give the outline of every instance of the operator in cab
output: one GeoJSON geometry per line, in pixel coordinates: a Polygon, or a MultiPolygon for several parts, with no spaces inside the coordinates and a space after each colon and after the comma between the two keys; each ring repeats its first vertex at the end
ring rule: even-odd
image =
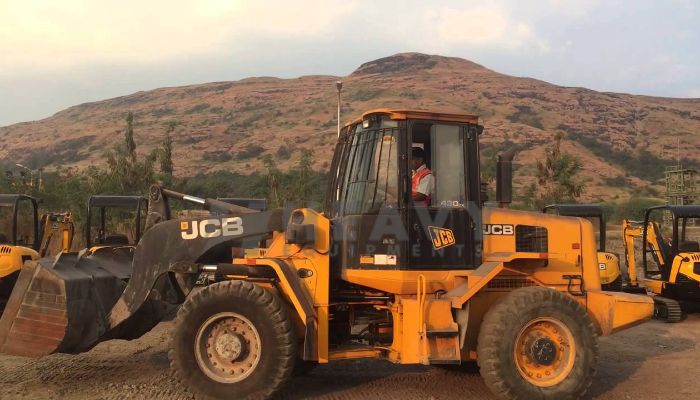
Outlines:
{"type": "Polygon", "coordinates": [[[434,190],[435,182],[434,177],[430,169],[428,169],[425,163],[425,150],[419,147],[412,147],[412,198],[414,205],[423,206],[430,206],[431,202],[431,198],[434,190]]]}

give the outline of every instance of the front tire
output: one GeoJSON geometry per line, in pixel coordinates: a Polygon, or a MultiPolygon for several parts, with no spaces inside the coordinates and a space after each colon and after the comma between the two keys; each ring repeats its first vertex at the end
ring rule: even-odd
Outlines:
{"type": "Polygon", "coordinates": [[[225,398],[248,399],[267,399],[277,393],[290,378],[295,364],[297,340],[285,306],[278,297],[257,285],[243,281],[225,281],[208,286],[190,296],[178,312],[169,353],[172,368],[177,376],[198,399],[220,399],[225,398]]]}
{"type": "Polygon", "coordinates": [[[521,399],[577,399],[582,398],[591,384],[598,353],[597,336],[592,322],[584,308],[570,297],[555,290],[541,287],[530,287],[512,291],[486,313],[479,332],[477,350],[480,372],[487,386],[501,398],[510,400],[521,399]]]}

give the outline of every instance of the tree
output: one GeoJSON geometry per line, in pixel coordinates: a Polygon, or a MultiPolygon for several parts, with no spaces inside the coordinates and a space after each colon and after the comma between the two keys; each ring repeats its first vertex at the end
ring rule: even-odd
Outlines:
{"type": "Polygon", "coordinates": [[[178,123],[171,121],[166,124],[166,125],[165,137],[162,144],[161,149],[159,149],[158,156],[160,163],[160,171],[163,176],[163,184],[168,185],[172,185],[174,168],[172,158],[173,142],[171,134],[175,129],[178,123]]]}
{"type": "Polygon", "coordinates": [[[537,161],[536,166],[536,174],[537,186],[530,207],[539,209],[548,204],[572,202],[581,195],[584,185],[578,178],[577,175],[581,168],[581,163],[577,157],[562,152],[560,146],[562,137],[561,133],[557,133],[552,144],[545,149],[545,159],[537,161]]]}
{"type": "Polygon", "coordinates": [[[295,173],[296,177],[295,182],[291,191],[292,194],[291,199],[301,202],[300,206],[305,206],[307,201],[312,197],[312,192],[314,185],[311,179],[311,176],[313,172],[312,167],[314,159],[314,154],[312,149],[302,149],[301,156],[297,164],[295,173]]]}
{"type": "Polygon", "coordinates": [[[112,191],[127,194],[140,194],[146,192],[151,183],[155,181],[154,164],[157,158],[157,152],[153,151],[142,160],[138,159],[134,138],[133,121],[133,113],[129,112],[126,119],[127,126],[124,132],[124,141],[107,153],[108,171],[97,169],[93,171],[92,181],[96,187],[93,193],[104,193],[112,191]]]}
{"type": "Polygon", "coordinates": [[[267,171],[266,175],[266,179],[269,190],[268,195],[268,200],[270,203],[270,208],[276,208],[280,207],[280,202],[278,193],[278,189],[279,171],[276,166],[275,162],[271,155],[267,154],[263,158],[263,163],[267,171]]]}
{"type": "Polygon", "coordinates": [[[125,144],[127,153],[131,159],[132,163],[136,163],[136,144],[134,139],[133,124],[133,112],[129,111],[126,118],[127,126],[125,130],[125,144]]]}

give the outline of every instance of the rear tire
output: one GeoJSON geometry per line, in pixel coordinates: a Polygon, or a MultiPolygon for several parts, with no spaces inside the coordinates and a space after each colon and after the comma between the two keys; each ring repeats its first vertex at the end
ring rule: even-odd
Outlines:
{"type": "Polygon", "coordinates": [[[516,290],[507,295],[486,313],[479,332],[477,350],[480,372],[487,386],[502,399],[581,399],[591,384],[598,353],[598,344],[594,326],[585,309],[570,297],[555,290],[542,287],[529,287],[516,290]]]}
{"type": "Polygon", "coordinates": [[[296,339],[291,322],[285,307],[278,297],[257,285],[243,281],[225,281],[208,286],[190,296],[178,312],[169,355],[176,377],[199,399],[220,399],[224,398],[249,399],[267,399],[276,394],[290,378],[296,361],[296,339]]]}

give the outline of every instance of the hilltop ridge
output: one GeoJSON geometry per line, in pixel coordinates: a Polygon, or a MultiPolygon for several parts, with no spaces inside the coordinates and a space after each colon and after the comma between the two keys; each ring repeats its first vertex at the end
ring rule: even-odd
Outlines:
{"type": "MultiPolygon", "coordinates": [[[[343,79],[343,122],[353,119],[368,108],[391,107],[479,114],[485,126],[482,149],[489,151],[515,146],[519,148],[516,186],[523,186],[532,181],[532,162],[542,155],[544,146],[558,133],[564,136],[563,149],[581,158],[587,183],[586,200],[612,200],[633,195],[659,195],[664,166],[675,162],[678,139],[684,148],[700,149],[700,99],[678,99],[598,92],[589,89],[557,86],[540,80],[504,75],[465,59],[417,53],[401,53],[363,63],[348,76],[313,75],[290,79],[255,77],[229,82],[215,82],[142,91],[114,98],[72,106],[40,121],[25,122],[0,128],[0,158],[7,166],[18,162],[36,167],[83,167],[105,163],[104,154],[124,127],[125,113],[133,111],[135,119],[135,137],[141,152],[154,147],[162,140],[166,123],[178,124],[173,136],[176,174],[187,176],[223,169],[245,173],[262,168],[261,154],[273,154],[281,168],[291,167],[303,148],[315,150],[315,169],[328,168],[335,141],[336,80],[343,79]]],[[[690,166],[700,165],[700,152],[689,152],[685,163],[690,166]]]]}

